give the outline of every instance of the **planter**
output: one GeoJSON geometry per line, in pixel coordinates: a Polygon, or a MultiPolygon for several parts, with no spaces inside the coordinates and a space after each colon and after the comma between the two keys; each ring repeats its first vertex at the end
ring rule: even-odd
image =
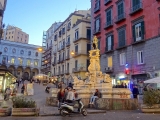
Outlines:
{"type": "Polygon", "coordinates": [[[11,114],[11,108],[0,108],[0,116],[10,116],[11,114]]]}
{"type": "Polygon", "coordinates": [[[147,106],[146,104],[142,104],[141,107],[141,111],[144,113],[160,113],[160,104],[156,104],[151,107],[147,106]]]}
{"type": "Polygon", "coordinates": [[[12,116],[38,116],[39,114],[39,109],[35,108],[12,108],[12,116]]]}

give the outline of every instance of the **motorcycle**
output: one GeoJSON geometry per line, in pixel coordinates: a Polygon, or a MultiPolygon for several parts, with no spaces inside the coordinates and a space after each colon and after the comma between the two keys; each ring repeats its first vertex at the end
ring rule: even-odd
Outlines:
{"type": "Polygon", "coordinates": [[[69,102],[62,103],[60,109],[59,108],[60,112],[60,115],[64,117],[67,115],[76,114],[82,114],[83,116],[87,116],[87,111],[84,107],[84,105],[81,100],[82,99],[78,99],[74,101],[71,102],[73,103],[67,103],[69,102]],[[77,104],[78,101],[78,107],[77,111],[75,110],[74,105],[77,104]]]}
{"type": "Polygon", "coordinates": [[[49,92],[50,87],[47,86],[45,90],[46,93],[50,93],[49,92]]]}

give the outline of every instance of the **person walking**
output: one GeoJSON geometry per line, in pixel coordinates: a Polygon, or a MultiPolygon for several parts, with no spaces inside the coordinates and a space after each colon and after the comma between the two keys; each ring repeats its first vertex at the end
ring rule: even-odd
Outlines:
{"type": "Polygon", "coordinates": [[[63,89],[60,89],[60,90],[57,95],[58,104],[58,108],[60,108],[61,104],[62,102],[63,104],[64,98],[64,93],[63,89]]]}
{"type": "Polygon", "coordinates": [[[137,97],[139,93],[137,86],[134,86],[132,93],[133,94],[133,98],[137,99],[137,97]]]}
{"type": "Polygon", "coordinates": [[[25,85],[23,84],[21,89],[21,93],[24,94],[25,89],[25,85]]]}

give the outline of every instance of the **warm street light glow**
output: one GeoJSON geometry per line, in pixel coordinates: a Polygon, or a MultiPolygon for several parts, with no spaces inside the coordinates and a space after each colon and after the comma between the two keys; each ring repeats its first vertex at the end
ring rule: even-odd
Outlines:
{"type": "Polygon", "coordinates": [[[47,60],[44,62],[47,63],[47,60]]]}
{"type": "Polygon", "coordinates": [[[71,55],[74,55],[74,53],[72,49],[71,55]]]}
{"type": "Polygon", "coordinates": [[[37,50],[41,52],[42,50],[42,48],[37,48],[39,49],[37,50]]]}

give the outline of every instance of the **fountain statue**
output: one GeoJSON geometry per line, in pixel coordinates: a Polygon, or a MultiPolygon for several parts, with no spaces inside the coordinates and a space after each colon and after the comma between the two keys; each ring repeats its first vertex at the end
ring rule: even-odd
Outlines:
{"type": "Polygon", "coordinates": [[[93,49],[89,51],[90,63],[89,67],[88,68],[88,72],[85,74],[87,78],[85,81],[81,80],[80,81],[77,77],[73,76],[72,77],[74,81],[74,89],[76,89],[78,94],[79,94],[79,97],[84,98],[90,98],[93,93],[96,90],[94,89],[99,89],[101,91],[103,99],[104,98],[122,98],[121,96],[125,96],[124,98],[130,98],[131,91],[129,89],[123,88],[112,88],[112,78],[111,80],[110,75],[103,73],[102,72],[100,69],[100,50],[98,48],[98,40],[96,36],[94,36],[92,43],[92,47],[93,49]]]}

